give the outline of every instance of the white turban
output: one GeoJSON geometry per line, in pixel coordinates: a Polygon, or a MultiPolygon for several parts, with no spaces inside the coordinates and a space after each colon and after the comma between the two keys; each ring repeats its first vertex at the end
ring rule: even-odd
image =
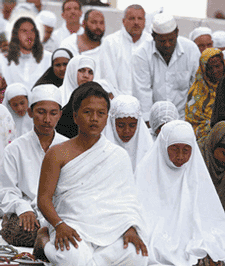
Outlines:
{"type": "Polygon", "coordinates": [[[172,32],[177,28],[177,24],[173,16],[168,14],[163,13],[159,13],[154,16],[152,24],[152,31],[153,31],[158,34],[167,34],[172,32]]]}
{"type": "Polygon", "coordinates": [[[36,19],[37,19],[38,22],[42,24],[50,27],[55,28],[56,26],[57,19],[55,14],[53,12],[45,10],[42,11],[38,14],[36,19]]]}
{"type": "Polygon", "coordinates": [[[213,33],[212,36],[214,47],[219,48],[225,47],[225,31],[217,31],[213,33]]]}
{"type": "Polygon", "coordinates": [[[44,85],[39,85],[33,88],[32,92],[31,93],[31,97],[30,106],[35,103],[42,101],[52,101],[58,103],[61,107],[62,105],[62,100],[61,93],[59,89],[59,88],[52,84],[42,84],[44,85]]]}
{"type": "Polygon", "coordinates": [[[210,28],[206,27],[197,27],[199,28],[195,28],[189,35],[189,39],[193,41],[197,38],[203,35],[210,35],[212,38],[212,30],[210,28]]]}

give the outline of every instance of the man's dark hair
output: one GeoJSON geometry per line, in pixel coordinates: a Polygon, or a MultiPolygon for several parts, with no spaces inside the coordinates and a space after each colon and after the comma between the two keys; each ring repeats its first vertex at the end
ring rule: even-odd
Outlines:
{"type": "Polygon", "coordinates": [[[104,98],[105,99],[107,103],[107,108],[109,112],[110,106],[110,102],[108,93],[103,89],[101,85],[96,82],[91,81],[81,85],[74,91],[73,96],[73,102],[72,104],[73,112],[77,112],[79,109],[82,101],[87,98],[91,96],[95,96],[100,98],[104,98]]]}
{"type": "Polygon", "coordinates": [[[66,3],[71,2],[76,2],[79,6],[80,11],[82,7],[82,6],[79,0],[65,0],[63,3],[62,8],[62,12],[64,12],[65,6],[66,3]]]}
{"type": "Polygon", "coordinates": [[[13,61],[14,61],[17,66],[19,63],[19,58],[21,53],[20,50],[19,39],[18,34],[20,27],[24,22],[28,22],[32,24],[34,26],[35,34],[35,39],[34,44],[32,48],[32,53],[37,63],[40,63],[41,59],[42,61],[43,53],[43,47],[41,41],[40,42],[39,32],[33,20],[29,17],[20,17],[15,23],[13,27],[11,40],[9,44],[9,50],[7,58],[10,66],[12,60],[13,61]]]}
{"type": "Polygon", "coordinates": [[[84,18],[83,20],[87,22],[88,20],[89,15],[92,11],[96,11],[96,9],[90,9],[85,13],[84,18]]]}

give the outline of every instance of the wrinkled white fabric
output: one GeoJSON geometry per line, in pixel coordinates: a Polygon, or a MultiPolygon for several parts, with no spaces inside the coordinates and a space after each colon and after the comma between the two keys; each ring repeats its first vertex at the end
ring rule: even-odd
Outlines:
{"type": "Polygon", "coordinates": [[[174,31],[177,27],[177,23],[174,17],[168,13],[162,12],[160,13],[155,15],[152,22],[152,31],[153,31],[158,34],[168,34],[174,31]]]}
{"type": "Polygon", "coordinates": [[[73,57],[69,62],[66,69],[65,75],[62,86],[60,88],[62,96],[62,106],[65,106],[68,102],[73,91],[79,86],[78,84],[77,77],[77,73],[80,68],[87,67],[93,70],[94,76],[95,78],[95,66],[96,68],[95,61],[91,58],[86,56],[80,55],[73,57]]]}
{"type": "Polygon", "coordinates": [[[16,127],[16,132],[17,132],[16,136],[18,137],[25,133],[29,132],[33,127],[33,120],[29,117],[28,112],[22,117],[15,113],[11,107],[9,103],[9,101],[13,98],[17,96],[26,96],[28,100],[28,105],[29,107],[30,97],[30,92],[23,84],[19,83],[14,83],[8,86],[7,87],[4,95],[4,99],[2,104],[5,105],[11,114],[15,123],[16,127]]]}
{"type": "Polygon", "coordinates": [[[225,31],[215,31],[212,35],[213,42],[213,46],[217,48],[224,48],[225,46],[225,31]]]}
{"type": "MultiPolygon", "coordinates": [[[[53,31],[52,35],[52,39],[55,44],[57,50],[57,48],[59,48],[63,40],[70,36],[71,34],[71,32],[67,29],[66,24],[65,20],[64,22],[63,20],[62,26],[57,29],[53,31]]],[[[77,33],[75,34],[80,35],[84,33],[84,29],[81,25],[77,33]]],[[[75,57],[75,54],[74,55],[75,57]]]]}
{"type": "Polygon", "coordinates": [[[79,51],[79,48],[77,42],[77,35],[80,35],[76,33],[72,34],[63,40],[60,46],[60,48],[65,48],[71,51],[74,57],[75,56],[82,55],[87,56],[91,58],[95,61],[96,65],[95,76],[95,78],[99,79],[101,78],[100,57],[101,49],[101,45],[93,49],[82,52],[79,51]]]}
{"type": "Polygon", "coordinates": [[[136,173],[136,180],[139,191],[139,196],[147,216],[147,227],[149,235],[148,249],[149,251],[149,265],[161,265],[191,266],[196,264],[199,258],[204,258],[207,254],[215,261],[225,261],[225,214],[197,144],[193,129],[188,122],[176,120],[168,123],[163,126],[155,143],[152,149],[138,166],[136,173]],[[192,147],[192,153],[189,161],[180,167],[177,167],[170,161],[167,150],[168,146],[175,143],[186,143],[192,147]]]}
{"type": "Polygon", "coordinates": [[[0,54],[0,65],[2,76],[5,78],[7,85],[11,85],[13,83],[21,83],[26,86],[30,91],[36,82],[45,72],[51,65],[51,53],[47,51],[44,50],[43,57],[40,63],[37,63],[35,59],[32,54],[21,54],[20,58],[19,59],[19,64],[17,65],[12,61],[10,65],[8,65],[8,61],[6,57],[4,55],[0,54]]]}
{"type": "Polygon", "coordinates": [[[16,130],[15,123],[9,111],[8,110],[4,105],[0,104],[0,165],[3,156],[4,150],[4,148],[16,138],[16,130]]]}
{"type": "Polygon", "coordinates": [[[101,85],[104,90],[109,93],[112,93],[114,97],[118,96],[118,93],[117,92],[109,80],[101,79],[96,79],[98,80],[93,80],[96,82],[101,85]]]}
{"type": "Polygon", "coordinates": [[[57,21],[57,17],[56,17],[55,13],[52,12],[47,10],[43,10],[39,12],[36,18],[37,22],[52,28],[55,28],[56,26],[57,21]]]}
{"type": "Polygon", "coordinates": [[[130,34],[126,30],[124,26],[122,26],[122,29],[114,33],[107,36],[104,40],[101,46],[100,60],[101,74],[101,78],[105,79],[110,81],[117,92],[117,94],[125,94],[132,95],[132,86],[131,63],[132,55],[138,47],[146,41],[150,41],[152,38],[150,34],[143,30],[141,37],[138,41],[134,43],[130,34]]]}
{"type": "MultiPolygon", "coordinates": [[[[134,183],[132,168],[128,154],[120,147],[112,143],[103,136],[98,140],[92,147],[70,161],[64,166],[61,169],[56,189],[53,198],[53,203],[56,211],[60,218],[67,224],[81,234],[83,240],[99,246],[105,246],[110,245],[118,239],[128,229],[133,225],[136,229],[140,236],[145,241],[145,232],[140,205],[137,199],[137,192],[134,183]]],[[[50,224],[50,234],[54,229],[50,224]]]]}
{"type": "Polygon", "coordinates": [[[133,81],[133,96],[137,97],[140,101],[144,120],[148,121],[151,106],[157,101],[172,101],[177,108],[181,119],[185,119],[185,106],[187,99],[188,92],[195,78],[195,74],[199,65],[200,51],[196,44],[184,37],[178,36],[176,46],[168,66],[165,61],[157,49],[154,40],[145,43],[140,47],[137,50],[133,56],[132,63],[133,71],[132,69],[133,81]]]}
{"type": "Polygon", "coordinates": [[[210,35],[212,38],[212,30],[210,28],[206,27],[197,27],[199,28],[195,28],[189,35],[189,39],[193,41],[197,38],[203,35],[210,35]]]}
{"type": "MultiPolygon", "coordinates": [[[[18,216],[23,213],[29,211],[37,211],[37,206],[36,197],[38,188],[41,166],[45,153],[41,145],[38,136],[32,129],[31,131],[14,140],[11,144],[6,147],[5,150],[3,159],[2,164],[0,167],[0,209],[5,213],[9,212],[16,213],[18,216]]],[[[50,147],[54,145],[62,142],[69,139],[55,132],[55,135],[50,147]]]]}
{"type": "Polygon", "coordinates": [[[149,121],[150,127],[150,132],[154,140],[157,138],[156,130],[162,125],[173,120],[178,120],[179,118],[179,116],[178,111],[176,107],[172,102],[168,101],[159,101],[155,103],[154,103],[152,107],[151,106],[149,121]]]}
{"type": "Polygon", "coordinates": [[[124,148],[128,153],[130,157],[134,172],[137,165],[144,156],[152,147],[153,141],[150,135],[147,127],[141,115],[140,104],[138,100],[134,97],[130,95],[119,95],[112,100],[107,124],[103,132],[103,133],[109,140],[118,145],[124,148]],[[115,120],[118,118],[123,118],[126,117],[135,117],[138,121],[137,127],[134,135],[129,142],[123,142],[120,138],[116,130],[115,120]]]}

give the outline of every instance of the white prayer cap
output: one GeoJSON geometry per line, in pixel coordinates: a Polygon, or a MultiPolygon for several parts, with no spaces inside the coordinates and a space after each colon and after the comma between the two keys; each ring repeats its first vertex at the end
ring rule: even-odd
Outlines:
{"type": "Polygon", "coordinates": [[[179,119],[179,115],[178,111],[176,107],[172,102],[168,101],[156,101],[158,102],[154,103],[150,111],[150,116],[149,120],[150,126],[152,129],[154,133],[155,133],[158,128],[164,124],[174,120],[178,120],[179,119]]]}
{"type": "Polygon", "coordinates": [[[213,33],[212,36],[214,47],[219,48],[225,47],[225,31],[217,31],[213,33]]]}
{"type": "Polygon", "coordinates": [[[136,97],[129,95],[120,95],[112,99],[111,104],[110,113],[111,117],[115,117],[115,119],[119,118],[128,117],[133,117],[137,119],[141,116],[141,110],[140,103],[136,97]]]}
{"type": "Polygon", "coordinates": [[[62,105],[62,97],[59,88],[52,84],[42,84],[44,85],[39,85],[33,88],[33,89],[31,93],[31,97],[30,106],[34,104],[35,103],[42,101],[52,101],[58,103],[61,107],[62,105]]]}
{"type": "Polygon", "coordinates": [[[210,35],[212,38],[212,30],[210,28],[206,27],[197,27],[199,28],[195,28],[189,35],[189,39],[193,41],[197,38],[203,35],[210,35]]]}
{"type": "Polygon", "coordinates": [[[154,16],[152,24],[152,31],[153,31],[158,34],[167,34],[172,32],[177,28],[177,24],[173,16],[165,13],[159,13],[154,16]]]}
{"type": "Polygon", "coordinates": [[[11,85],[7,86],[4,97],[7,101],[9,101],[13,98],[17,96],[27,96],[27,97],[29,96],[29,92],[28,90],[23,84],[19,83],[12,83],[11,85]]]}
{"type": "Polygon", "coordinates": [[[95,68],[95,64],[94,60],[93,60],[90,58],[86,57],[82,57],[79,61],[78,68],[78,70],[82,68],[89,68],[93,70],[94,72],[95,68]]]}
{"type": "Polygon", "coordinates": [[[36,20],[37,18],[37,21],[44,25],[54,28],[55,28],[57,20],[56,16],[53,12],[45,10],[42,11],[38,14],[36,20]]]}

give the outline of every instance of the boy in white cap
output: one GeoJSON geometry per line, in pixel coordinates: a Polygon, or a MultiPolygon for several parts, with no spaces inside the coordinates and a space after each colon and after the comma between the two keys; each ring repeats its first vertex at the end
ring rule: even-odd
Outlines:
{"type": "Polygon", "coordinates": [[[144,121],[148,124],[150,109],[154,102],[168,100],[172,102],[177,108],[181,119],[184,119],[185,113],[185,105],[188,91],[194,80],[199,63],[200,52],[196,44],[186,38],[178,36],[178,32],[179,32],[177,24],[173,17],[164,13],[156,14],[153,20],[152,31],[153,40],[146,42],[134,53],[132,62],[133,86],[133,95],[139,99],[141,104],[144,121]]]}
{"type": "Polygon", "coordinates": [[[42,10],[37,16],[36,21],[43,25],[44,34],[42,42],[44,49],[50,52],[54,52],[57,48],[57,44],[54,41],[52,37],[52,33],[56,26],[57,20],[56,16],[53,12],[45,10],[42,10]]]}
{"type": "MultiPolygon", "coordinates": [[[[6,220],[18,215],[16,227],[20,227],[21,229],[19,233],[15,231],[11,227],[11,239],[8,239],[7,230],[7,222],[3,227],[2,234],[4,239],[8,242],[12,240],[10,244],[19,245],[27,245],[23,241],[23,237],[18,240],[18,234],[23,235],[25,240],[27,235],[36,230],[40,225],[38,220],[42,217],[41,216],[37,209],[36,198],[42,161],[49,147],[67,140],[67,138],[55,132],[55,127],[61,115],[61,94],[57,87],[51,84],[41,85],[34,88],[31,94],[31,102],[28,111],[29,114],[33,119],[34,126],[32,130],[18,138],[5,148],[4,155],[0,169],[0,180],[1,184],[0,189],[0,208],[4,214],[7,214],[6,220]]],[[[32,242],[28,241],[31,246],[32,242]]]]}
{"type": "Polygon", "coordinates": [[[189,35],[189,39],[190,39],[196,43],[199,48],[200,52],[202,53],[205,49],[213,47],[212,32],[212,30],[210,28],[206,27],[197,27],[199,28],[195,28],[189,35]]]}

